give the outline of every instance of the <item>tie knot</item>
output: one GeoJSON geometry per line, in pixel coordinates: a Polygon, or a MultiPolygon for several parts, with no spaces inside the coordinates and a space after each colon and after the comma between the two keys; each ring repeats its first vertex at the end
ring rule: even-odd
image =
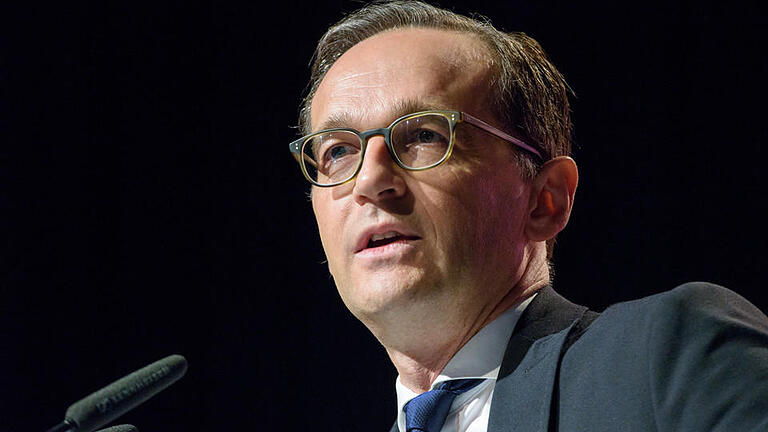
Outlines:
{"type": "Polygon", "coordinates": [[[444,423],[453,401],[458,395],[474,387],[484,380],[481,379],[463,379],[443,382],[435,389],[424,393],[416,397],[407,403],[404,408],[407,432],[439,432],[444,423]]]}

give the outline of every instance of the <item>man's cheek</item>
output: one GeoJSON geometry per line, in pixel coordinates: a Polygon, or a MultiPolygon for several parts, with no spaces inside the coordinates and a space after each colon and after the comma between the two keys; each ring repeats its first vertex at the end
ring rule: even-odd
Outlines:
{"type": "Polygon", "coordinates": [[[329,271],[337,286],[345,281],[345,275],[349,272],[349,268],[345,270],[346,265],[341,252],[338,247],[340,240],[336,239],[329,239],[329,243],[327,248],[325,248],[328,267],[329,271]]]}

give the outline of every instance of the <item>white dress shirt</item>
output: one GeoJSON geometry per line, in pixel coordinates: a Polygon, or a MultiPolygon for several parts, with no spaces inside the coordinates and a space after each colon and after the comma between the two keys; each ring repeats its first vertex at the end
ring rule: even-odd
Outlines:
{"type": "MultiPolygon", "coordinates": [[[[441,432],[487,432],[491,401],[494,388],[506,347],[511,334],[520,316],[535,295],[530,297],[516,307],[509,309],[474,335],[467,344],[456,353],[433,383],[430,390],[434,389],[442,382],[454,379],[483,378],[483,382],[462,394],[458,395],[452,404],[441,432]]],[[[397,398],[397,424],[400,432],[406,432],[403,408],[407,402],[419,395],[404,386],[398,376],[395,383],[397,398]]]]}

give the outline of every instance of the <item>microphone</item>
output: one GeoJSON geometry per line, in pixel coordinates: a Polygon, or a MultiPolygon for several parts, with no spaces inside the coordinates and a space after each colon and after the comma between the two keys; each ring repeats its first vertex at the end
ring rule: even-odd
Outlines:
{"type": "MultiPolygon", "coordinates": [[[[171,355],[130,374],[95,392],[73,404],[66,411],[64,421],[51,428],[46,432],[91,432],[119,417],[144,402],[182,377],[186,373],[187,365],[185,358],[179,355],[171,355]]],[[[112,432],[130,432],[131,428],[127,430],[111,431],[112,432]]]]}
{"type": "Polygon", "coordinates": [[[128,424],[124,424],[122,425],[118,425],[103,429],[102,429],[96,432],[138,432],[138,430],[135,426],[128,424]]]}

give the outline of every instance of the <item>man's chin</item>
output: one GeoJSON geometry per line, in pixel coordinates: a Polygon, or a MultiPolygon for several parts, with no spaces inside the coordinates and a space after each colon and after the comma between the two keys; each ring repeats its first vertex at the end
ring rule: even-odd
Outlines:
{"type": "Polygon", "coordinates": [[[423,294],[425,284],[422,279],[414,280],[410,278],[399,278],[394,275],[387,277],[383,275],[378,275],[356,284],[349,296],[344,296],[344,301],[347,306],[357,318],[364,322],[371,320],[378,320],[394,314],[399,314],[413,306],[415,301],[423,294]]]}

